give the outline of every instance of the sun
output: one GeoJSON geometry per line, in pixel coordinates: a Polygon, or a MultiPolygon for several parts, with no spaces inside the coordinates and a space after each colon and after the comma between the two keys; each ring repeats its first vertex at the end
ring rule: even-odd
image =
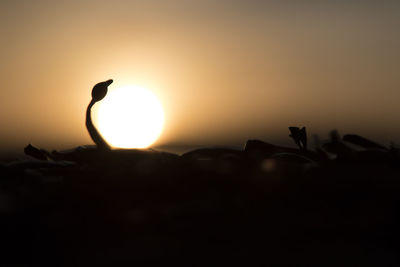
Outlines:
{"type": "Polygon", "coordinates": [[[162,106],[156,96],[150,91],[144,88],[136,86],[125,86],[110,90],[107,95],[99,104],[97,115],[98,127],[101,134],[111,146],[118,148],[147,148],[155,142],[161,134],[164,123],[164,114],[162,106]]]}

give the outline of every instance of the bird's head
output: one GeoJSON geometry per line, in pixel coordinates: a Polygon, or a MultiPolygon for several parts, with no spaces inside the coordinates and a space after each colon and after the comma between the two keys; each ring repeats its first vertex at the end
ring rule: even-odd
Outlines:
{"type": "Polygon", "coordinates": [[[113,81],[114,80],[110,79],[109,80],[102,82],[98,83],[93,87],[92,92],[92,99],[96,102],[101,100],[105,97],[107,93],[108,87],[113,81]]]}

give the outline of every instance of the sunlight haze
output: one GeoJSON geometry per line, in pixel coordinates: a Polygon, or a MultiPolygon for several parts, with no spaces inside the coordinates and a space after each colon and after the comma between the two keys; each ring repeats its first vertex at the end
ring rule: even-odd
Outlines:
{"type": "Polygon", "coordinates": [[[306,126],[309,133],[327,137],[330,130],[338,129],[340,133],[357,133],[388,145],[391,141],[400,142],[400,75],[400,1],[248,1],[243,0],[201,1],[123,1],[0,1],[0,30],[3,40],[0,44],[0,77],[2,84],[0,91],[0,144],[3,150],[21,150],[29,143],[51,150],[67,148],[92,143],[85,127],[85,110],[91,98],[91,89],[97,83],[112,78],[115,82],[110,88],[125,84],[136,84],[148,89],[157,96],[165,112],[165,120],[162,134],[153,146],[206,145],[242,146],[246,140],[256,138],[272,142],[289,142],[287,126],[306,126]]]}
{"type": "Polygon", "coordinates": [[[119,148],[146,148],[152,145],[158,138],[161,134],[164,122],[164,111],[157,97],[150,90],[136,86],[129,85],[109,90],[105,99],[98,104],[99,105],[97,114],[94,116],[97,121],[98,129],[108,143],[113,146],[119,148]]]}

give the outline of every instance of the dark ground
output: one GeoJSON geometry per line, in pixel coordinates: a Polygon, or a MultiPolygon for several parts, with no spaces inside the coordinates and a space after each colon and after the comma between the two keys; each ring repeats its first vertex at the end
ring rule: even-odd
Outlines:
{"type": "Polygon", "coordinates": [[[0,264],[5,265],[17,264],[21,266],[40,265],[63,266],[132,265],[227,266],[231,265],[250,266],[399,266],[400,262],[398,255],[400,232],[399,228],[400,178],[398,150],[367,146],[355,148],[341,140],[334,140],[316,152],[307,152],[297,149],[288,149],[250,140],[243,151],[224,149],[202,149],[179,156],[162,152],[137,150],[100,152],[93,148],[79,149],[70,153],[53,153],[53,159],[17,161],[0,165],[0,264]]]}

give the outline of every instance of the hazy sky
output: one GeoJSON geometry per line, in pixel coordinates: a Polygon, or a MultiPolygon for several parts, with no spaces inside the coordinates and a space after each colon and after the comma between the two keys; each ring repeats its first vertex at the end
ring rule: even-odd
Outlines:
{"type": "Polygon", "coordinates": [[[385,143],[392,141],[400,142],[400,1],[297,1],[217,0],[185,1],[163,0],[125,1],[121,0],[105,1],[38,1],[0,0],[0,31],[2,38],[0,45],[0,123],[0,146],[4,149],[21,149],[29,143],[51,150],[92,143],[84,125],[85,110],[94,84],[111,78],[115,81],[110,88],[123,84],[141,85],[153,91],[161,100],[166,116],[164,131],[156,145],[242,145],[246,139],[255,138],[273,142],[288,139],[287,126],[307,126],[310,133],[318,133],[324,139],[332,128],[337,128],[342,133],[358,133],[385,143]]]}

